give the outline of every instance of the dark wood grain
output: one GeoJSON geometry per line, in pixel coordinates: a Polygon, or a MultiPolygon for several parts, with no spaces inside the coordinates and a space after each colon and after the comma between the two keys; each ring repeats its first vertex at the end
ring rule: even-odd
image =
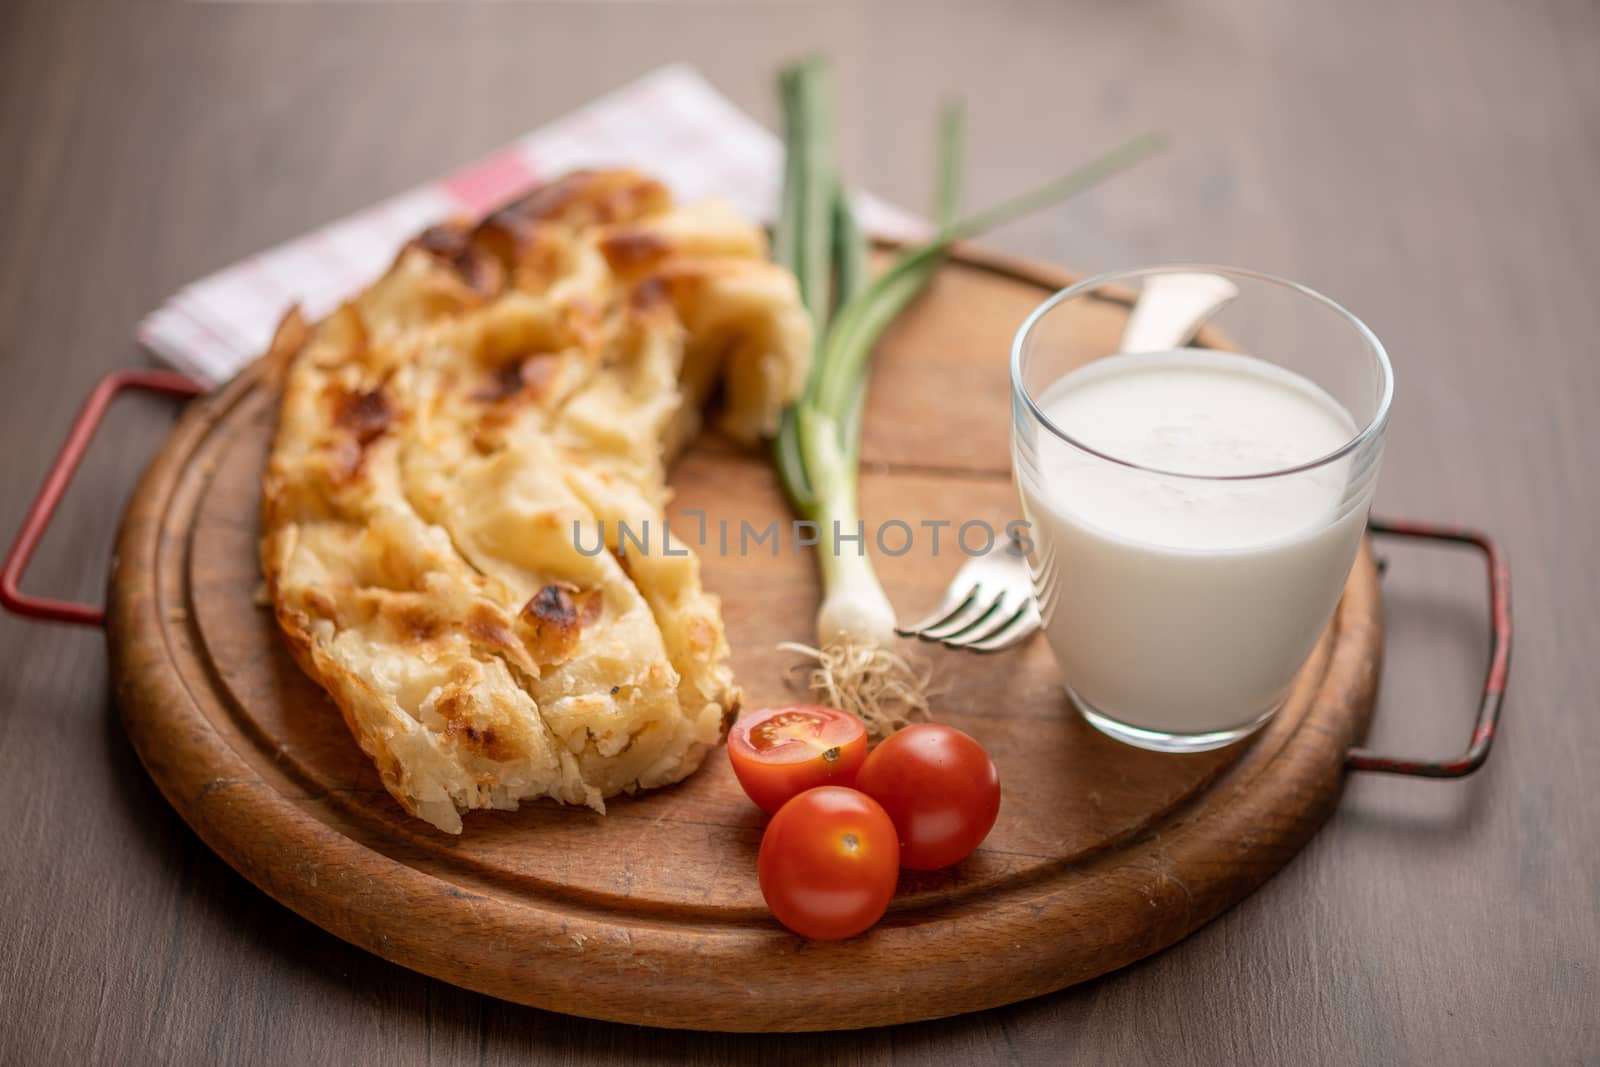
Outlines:
{"type": "MultiPolygon", "coordinates": [[[[1235,262],[1300,278],[1350,305],[1389,343],[1399,388],[1378,509],[1487,526],[1506,542],[1515,568],[1518,650],[1503,734],[1485,771],[1463,784],[1357,779],[1312,845],[1265,888],[1179,946],[1111,977],[995,1012],[862,1034],[770,1040],[638,1030],[527,1010],[418,977],[319,932],[234,875],[169,810],[136,762],[111,709],[102,637],[0,618],[0,894],[0,1061],[328,1062],[876,1062],[1243,1061],[1584,1062],[1600,1058],[1600,811],[1589,786],[1600,757],[1600,602],[1596,589],[1600,302],[1592,296],[1600,245],[1600,15],[1586,2],[1081,4],[1031,3],[238,4],[14,0],[0,11],[0,443],[7,457],[0,532],[13,531],[72,410],[103,371],[139,361],[131,325],[178,283],[464,161],[667,58],[695,61],[735,100],[771,121],[770,71],[786,55],[821,48],[841,64],[845,162],[860,182],[913,206],[927,202],[932,101],[950,87],[968,96],[974,204],[1056,171],[1137,127],[1160,124],[1179,135],[1170,155],[1100,192],[995,237],[1007,249],[1089,269],[1186,258],[1235,262]]],[[[1396,750],[1433,753],[1460,745],[1483,664],[1482,597],[1475,560],[1395,548],[1386,588],[1390,653],[1372,741],[1396,750]]],[[[165,402],[127,401],[110,422],[30,577],[39,591],[96,597],[121,503],[171,421],[165,402]]]]}

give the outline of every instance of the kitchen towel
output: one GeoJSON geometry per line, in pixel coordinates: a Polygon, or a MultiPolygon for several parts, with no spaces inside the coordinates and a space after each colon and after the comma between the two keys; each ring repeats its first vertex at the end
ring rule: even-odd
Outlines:
{"type": "MultiPolygon", "coordinates": [[[[140,322],[138,340],[162,360],[211,386],[226,380],[265,350],[280,317],[296,303],[310,319],[320,318],[383,272],[402,244],[429,224],[456,216],[478,216],[540,182],[583,167],[632,166],[665,182],[680,202],[712,195],[724,197],[750,217],[771,221],[781,192],[782,146],[778,138],[716,91],[696,69],[674,64],[655,71],[535,131],[463,169],[220,270],[181,289],[140,322]]],[[[914,238],[927,232],[916,217],[863,193],[855,201],[863,225],[869,232],[891,238],[914,238]]]]}

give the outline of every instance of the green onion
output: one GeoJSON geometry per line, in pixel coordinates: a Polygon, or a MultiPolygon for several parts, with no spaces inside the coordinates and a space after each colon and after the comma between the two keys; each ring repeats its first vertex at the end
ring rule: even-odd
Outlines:
{"type": "MultiPolygon", "coordinates": [[[[1082,192],[1158,150],[1165,142],[1158,134],[1139,137],[1066,175],[981,212],[958,218],[964,119],[959,103],[946,104],[941,114],[936,188],[936,233],[930,241],[909,249],[876,278],[867,278],[867,244],[856,223],[833,158],[831,130],[832,83],[827,63],[812,59],[786,69],[780,77],[786,152],[782,206],[774,243],[774,259],[794,274],[815,326],[814,362],[802,394],[784,414],[772,451],[785,494],[798,515],[817,524],[824,595],[817,621],[822,650],[811,650],[823,664],[818,684],[839,697],[832,665],[849,659],[856,675],[884,669],[872,650],[888,650],[894,642],[895,615],[864,550],[834,552],[834,530],[853,538],[858,529],[857,490],[861,422],[871,353],[885,329],[927,288],[954,243],[1082,192]],[[841,659],[829,651],[840,646],[850,651],[841,659]]],[[[831,702],[861,712],[861,700],[847,693],[831,702]]],[[[866,686],[883,690],[885,682],[866,678],[866,686]]],[[[900,698],[904,687],[892,681],[888,687],[900,698]]]]}
{"type": "Polygon", "coordinates": [[[949,227],[956,221],[959,208],[962,158],[964,150],[964,107],[959,99],[946,100],[941,112],[940,121],[938,176],[935,198],[935,223],[941,230],[949,227]]]}

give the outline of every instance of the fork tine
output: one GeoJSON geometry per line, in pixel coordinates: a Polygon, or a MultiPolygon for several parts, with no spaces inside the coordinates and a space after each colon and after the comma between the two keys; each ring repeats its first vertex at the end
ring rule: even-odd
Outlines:
{"type": "Polygon", "coordinates": [[[950,648],[988,652],[1010,647],[1040,628],[1040,616],[1033,597],[1034,584],[1030,579],[1030,562],[1049,563],[1045,560],[1028,560],[1013,548],[1010,552],[989,551],[968,559],[952,580],[938,609],[914,624],[895,628],[899,635],[943,644],[950,648]]]}
{"type": "Polygon", "coordinates": [[[1011,626],[1027,611],[1029,603],[1002,595],[995,602],[992,608],[979,620],[957,634],[945,636],[942,643],[951,648],[970,648],[978,645],[1011,626]]]}
{"type": "Polygon", "coordinates": [[[990,595],[989,590],[979,587],[974,591],[983,610],[955,629],[944,627],[924,632],[926,638],[949,645],[953,642],[961,645],[994,629],[994,625],[1009,618],[1014,608],[1013,593],[1003,585],[990,595]]]}
{"type": "Polygon", "coordinates": [[[986,637],[968,644],[952,646],[980,653],[994,653],[1006,650],[1019,644],[1034,633],[1040,627],[1040,618],[1035,605],[1030,601],[1024,605],[1003,625],[995,629],[986,637]]]}
{"type": "Polygon", "coordinates": [[[947,622],[969,605],[977,594],[978,588],[974,586],[966,592],[964,597],[958,597],[952,594],[934,611],[917,622],[906,626],[896,626],[896,634],[905,637],[919,637],[930,628],[947,622]]]}
{"type": "Polygon", "coordinates": [[[1046,609],[1048,599],[1056,589],[1055,574],[1057,567],[1054,553],[1047,547],[1025,561],[1030,589],[1037,607],[1042,612],[1046,609]]]}
{"type": "Polygon", "coordinates": [[[989,617],[1000,599],[986,594],[982,585],[973,585],[973,590],[963,603],[963,608],[940,624],[931,626],[916,635],[926,641],[941,641],[962,633],[989,617]]]}

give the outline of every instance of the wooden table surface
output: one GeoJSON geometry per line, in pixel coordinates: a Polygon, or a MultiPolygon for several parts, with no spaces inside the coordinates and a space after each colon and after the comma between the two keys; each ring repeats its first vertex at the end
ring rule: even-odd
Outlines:
{"type": "MultiPolygon", "coordinates": [[[[0,533],[10,536],[84,393],[105,370],[145,361],[131,338],[135,319],[184,281],[463,162],[664,61],[688,59],[759,118],[774,119],[772,72],[783,59],[814,49],[841,67],[841,140],[851,176],[914,208],[926,205],[934,98],[956,89],[970,105],[970,202],[987,202],[1145,126],[1173,130],[1175,149],[1108,188],[994,236],[996,246],[1089,270],[1191,258],[1241,264],[1296,277],[1348,304],[1390,345],[1399,384],[1378,511],[1481,525],[1502,538],[1513,560],[1518,643],[1503,733],[1485,770],[1463,783],[1354,778],[1333,821],[1282,874],[1237,908],[1164,955],[1076,989],[984,1014],[867,1033],[774,1039],[636,1030],[521,1009],[411,974],[346,945],[279,907],[212,856],[163,802],[132,755],[111,706],[100,634],[0,617],[0,1062],[783,1062],[1335,1061],[1578,1062],[1600,1059],[1600,809],[1591,784],[1600,756],[1600,490],[1600,297],[1600,10],[1590,3],[1011,2],[297,3],[11,0],[0,13],[0,533]]],[[[1485,659],[1484,582],[1472,556],[1400,547],[1388,553],[1389,662],[1372,742],[1404,753],[1445,753],[1464,743],[1485,659]]],[[[170,403],[138,400],[118,406],[29,577],[32,590],[96,599],[123,499],[172,418],[170,403]]]]}

